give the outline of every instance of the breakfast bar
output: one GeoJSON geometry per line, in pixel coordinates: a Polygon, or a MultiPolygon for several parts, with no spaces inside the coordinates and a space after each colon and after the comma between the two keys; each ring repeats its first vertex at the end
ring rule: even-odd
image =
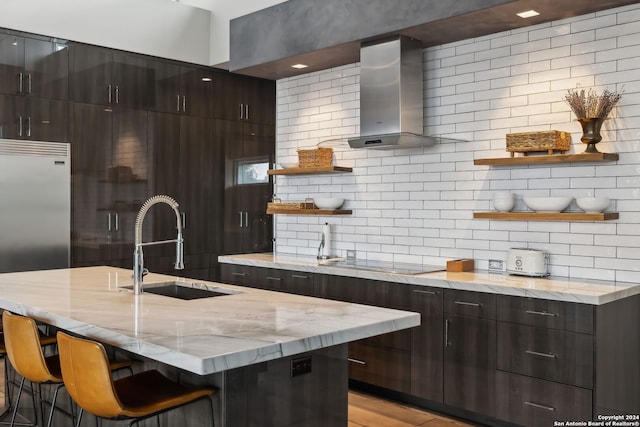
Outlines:
{"type": "MultiPolygon", "coordinates": [[[[33,318],[47,325],[104,343],[116,357],[128,357],[139,361],[140,370],[154,368],[182,382],[213,386],[219,391],[213,396],[216,426],[304,425],[309,426],[347,425],[347,342],[413,327],[420,324],[419,314],[409,312],[286,294],[218,283],[197,281],[152,273],[145,276],[144,283],[150,290],[156,283],[170,283],[180,288],[217,292],[220,296],[186,299],[148,293],[133,295],[131,270],[108,267],[79,268],[0,274],[0,308],[33,318]]],[[[184,425],[187,418],[190,426],[210,425],[205,405],[167,413],[168,425],[184,425]]],[[[92,419],[86,416],[82,424],[91,425],[92,419]]]]}

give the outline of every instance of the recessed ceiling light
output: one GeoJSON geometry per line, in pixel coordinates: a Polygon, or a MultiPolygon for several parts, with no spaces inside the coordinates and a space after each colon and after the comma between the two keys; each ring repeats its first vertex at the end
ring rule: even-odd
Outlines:
{"type": "Polygon", "coordinates": [[[534,10],[530,10],[519,13],[517,13],[518,16],[522,18],[528,18],[540,15],[540,13],[534,10]]]}
{"type": "Polygon", "coordinates": [[[303,69],[308,67],[308,65],[304,64],[296,64],[291,66],[293,68],[299,69],[303,69]]]}

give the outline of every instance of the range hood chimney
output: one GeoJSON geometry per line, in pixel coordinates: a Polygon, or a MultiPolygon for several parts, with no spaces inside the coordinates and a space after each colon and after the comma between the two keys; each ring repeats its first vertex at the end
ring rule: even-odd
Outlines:
{"type": "Polygon", "coordinates": [[[391,39],[363,44],[361,48],[360,69],[360,137],[348,139],[349,145],[353,148],[368,148],[389,149],[430,146],[443,139],[423,135],[423,57],[421,43],[417,40],[402,36],[397,36],[391,39]]]}

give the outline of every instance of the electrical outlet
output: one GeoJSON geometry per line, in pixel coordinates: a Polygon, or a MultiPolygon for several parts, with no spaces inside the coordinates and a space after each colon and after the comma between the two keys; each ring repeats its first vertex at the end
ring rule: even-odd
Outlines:
{"type": "Polygon", "coordinates": [[[312,361],[311,357],[304,357],[291,360],[291,377],[293,377],[304,374],[312,372],[312,361]]]}
{"type": "Polygon", "coordinates": [[[489,260],[489,265],[488,267],[489,271],[502,271],[504,270],[503,265],[503,261],[501,260],[489,260]]]}
{"type": "Polygon", "coordinates": [[[356,250],[347,250],[346,253],[346,258],[349,260],[354,260],[356,257],[356,250]]]}

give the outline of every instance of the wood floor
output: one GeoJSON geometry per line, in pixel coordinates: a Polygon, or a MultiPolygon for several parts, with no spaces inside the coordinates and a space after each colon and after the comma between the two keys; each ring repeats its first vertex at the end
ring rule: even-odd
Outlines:
{"type": "MultiPolygon", "coordinates": [[[[349,404],[348,427],[470,427],[474,427],[470,424],[467,424],[396,403],[381,399],[357,392],[349,391],[349,404]]],[[[0,408],[4,399],[4,384],[3,365],[4,361],[0,359],[0,408]]]]}
{"type": "Polygon", "coordinates": [[[414,408],[352,391],[349,391],[349,400],[348,427],[454,427],[473,427],[473,425],[450,419],[414,408]]]}

